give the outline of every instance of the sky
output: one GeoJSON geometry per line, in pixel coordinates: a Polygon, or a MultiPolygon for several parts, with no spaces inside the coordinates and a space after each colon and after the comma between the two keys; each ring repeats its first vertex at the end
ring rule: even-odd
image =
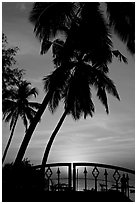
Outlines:
{"type": "MultiPolygon", "coordinates": [[[[95,113],[93,117],[87,117],[86,120],[82,118],[78,121],[74,121],[71,116],[67,116],[67,117],[58,133],[54,142],[48,159],[48,163],[53,162],[95,162],[121,166],[124,167],[134,169],[135,159],[135,64],[134,57],[127,51],[125,45],[113,34],[114,49],[119,49],[120,52],[128,58],[128,64],[120,63],[115,57],[113,61],[109,66],[109,77],[114,81],[120,96],[120,101],[111,96],[108,96],[109,109],[110,113],[107,115],[103,106],[95,96],[94,90],[93,93],[93,100],[95,104],[95,113]]],[[[42,81],[43,77],[52,72],[54,68],[50,51],[45,55],[40,56],[40,44],[33,31],[33,26],[28,19],[30,11],[32,8],[32,2],[2,2],[2,31],[6,34],[10,46],[18,46],[20,50],[16,57],[18,67],[27,71],[24,78],[31,82],[33,87],[37,87],[39,91],[39,97],[30,100],[37,101],[41,103],[45,95],[43,88],[43,83],[42,81]]],[[[41,119],[41,121],[36,128],[25,154],[25,158],[27,158],[34,164],[41,164],[44,151],[47,143],[63,112],[63,106],[62,102],[53,116],[47,109],[41,119]]],[[[6,162],[13,162],[23,139],[25,129],[21,120],[19,120],[16,127],[13,140],[7,155],[6,162]]],[[[9,124],[3,122],[2,137],[3,152],[9,136],[10,135],[9,124]]]]}

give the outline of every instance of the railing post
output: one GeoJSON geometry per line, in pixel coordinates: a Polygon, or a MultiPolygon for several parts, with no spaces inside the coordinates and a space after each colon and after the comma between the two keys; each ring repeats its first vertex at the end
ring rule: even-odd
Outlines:
{"type": "Polygon", "coordinates": [[[129,199],[129,177],[127,173],[126,177],[127,183],[127,195],[129,199]]]}
{"type": "Polygon", "coordinates": [[[105,170],[105,174],[104,172],[105,178],[105,182],[106,192],[107,190],[107,178],[108,174],[106,168],[105,170]]]}
{"type": "Polygon", "coordinates": [[[60,188],[60,172],[59,167],[57,171],[58,179],[58,192],[60,188]]]}
{"type": "Polygon", "coordinates": [[[76,191],[76,168],[74,162],[73,165],[73,191],[76,191]]]}
{"type": "Polygon", "coordinates": [[[85,176],[85,192],[87,189],[87,171],[85,166],[84,172],[83,172],[85,176]]]}
{"type": "Polygon", "coordinates": [[[71,190],[71,162],[68,167],[68,180],[69,190],[71,190]]]}
{"type": "Polygon", "coordinates": [[[78,191],[78,178],[79,180],[78,175],[78,168],[77,170],[77,188],[76,188],[78,191]]]}

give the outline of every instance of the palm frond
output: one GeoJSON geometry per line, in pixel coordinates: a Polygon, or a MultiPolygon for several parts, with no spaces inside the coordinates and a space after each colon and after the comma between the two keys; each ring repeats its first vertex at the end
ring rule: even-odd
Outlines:
{"type": "Polygon", "coordinates": [[[116,87],[111,79],[106,76],[104,76],[104,81],[103,81],[105,85],[105,87],[108,93],[115,97],[119,100],[120,100],[119,94],[118,93],[116,87]]]}
{"type": "Polygon", "coordinates": [[[52,42],[48,40],[44,40],[44,38],[41,45],[41,52],[40,53],[41,55],[46,54],[50,47],[51,47],[52,43],[52,42]]]}
{"type": "Polygon", "coordinates": [[[37,110],[40,108],[41,104],[36,102],[28,102],[28,106],[29,106],[37,110]]]}
{"type": "Polygon", "coordinates": [[[34,22],[35,27],[34,31],[40,40],[43,39],[47,40],[51,37],[56,35],[57,31],[61,30],[65,30],[64,27],[70,27],[72,17],[74,16],[75,8],[74,3],[68,2],[57,2],[59,3],[53,2],[42,2],[38,3],[35,3],[30,15],[30,20],[33,24],[34,22]]]}
{"type": "Polygon", "coordinates": [[[36,113],[36,112],[33,108],[27,107],[26,106],[25,111],[26,116],[30,123],[31,123],[36,113]]]}
{"type": "Polygon", "coordinates": [[[132,54],[136,53],[135,52],[135,3],[133,2],[107,2],[107,11],[109,19],[109,23],[110,27],[112,27],[116,33],[117,33],[121,40],[127,44],[127,47],[132,54]]]}
{"type": "Polygon", "coordinates": [[[83,114],[85,119],[89,114],[92,117],[94,110],[94,105],[91,99],[91,94],[89,84],[87,79],[88,79],[87,75],[83,75],[83,73],[78,70],[75,70],[74,74],[70,77],[68,84],[65,91],[66,91],[64,99],[65,105],[65,109],[69,110],[68,111],[68,114],[71,114],[75,120],[79,119],[83,114]]]}
{"type": "Polygon", "coordinates": [[[81,49],[90,54],[87,55],[89,56],[92,63],[93,64],[98,64],[98,65],[102,64],[106,64],[112,61],[112,56],[111,52],[112,44],[110,37],[111,37],[109,30],[106,24],[102,14],[99,8],[99,3],[96,2],[92,3],[88,3],[86,2],[83,7],[81,11],[81,16],[79,25],[77,29],[75,28],[70,40],[70,44],[73,38],[74,46],[76,48],[81,49]]]}
{"type": "Polygon", "coordinates": [[[97,95],[99,99],[105,107],[106,109],[107,115],[109,112],[109,110],[107,100],[107,96],[105,90],[105,88],[101,87],[99,87],[97,93],[97,95]]]}
{"type": "Polygon", "coordinates": [[[5,99],[2,103],[2,110],[3,114],[8,114],[9,111],[13,111],[16,107],[16,102],[11,100],[12,99],[5,99]]]}
{"type": "Polygon", "coordinates": [[[26,96],[28,98],[32,96],[33,95],[36,97],[38,94],[38,89],[36,88],[30,88],[28,91],[28,92],[26,96]]]}
{"type": "Polygon", "coordinates": [[[73,63],[69,63],[69,64],[64,63],[50,74],[47,76],[43,78],[44,85],[44,89],[47,93],[50,89],[51,90],[53,91],[57,89],[62,90],[69,77],[71,70],[72,69],[74,65],[73,63]]]}
{"type": "Polygon", "coordinates": [[[44,76],[43,82],[44,80],[44,89],[47,93],[49,90],[52,91],[52,96],[49,101],[49,110],[53,113],[56,109],[59,103],[59,102],[63,96],[64,89],[66,85],[67,81],[69,77],[69,72],[68,72],[64,70],[62,70],[62,66],[61,68],[57,68],[53,73],[45,77],[44,76]]]}
{"type": "Polygon", "coordinates": [[[10,130],[11,130],[14,124],[18,117],[18,111],[16,109],[12,114],[10,125],[10,130]]]}
{"type": "Polygon", "coordinates": [[[53,94],[50,100],[49,99],[49,104],[48,105],[49,109],[53,114],[57,108],[62,97],[62,91],[57,89],[53,92],[53,94]]]}
{"type": "Polygon", "coordinates": [[[119,52],[119,50],[113,50],[112,53],[114,56],[118,58],[120,62],[122,61],[127,64],[128,62],[126,57],[119,52]]]}
{"type": "Polygon", "coordinates": [[[8,121],[12,120],[12,116],[15,110],[11,110],[3,114],[3,120],[6,122],[10,122],[8,121]]]}
{"type": "Polygon", "coordinates": [[[22,118],[26,131],[27,129],[28,124],[27,117],[27,116],[25,112],[21,112],[23,113],[20,113],[20,117],[22,118]]]}
{"type": "Polygon", "coordinates": [[[119,100],[120,100],[119,95],[117,91],[116,87],[111,79],[103,72],[95,67],[94,67],[92,71],[91,72],[91,76],[89,77],[89,81],[91,85],[92,85],[96,88],[99,89],[97,88],[101,87],[105,88],[107,92],[115,97],[119,100]]]}

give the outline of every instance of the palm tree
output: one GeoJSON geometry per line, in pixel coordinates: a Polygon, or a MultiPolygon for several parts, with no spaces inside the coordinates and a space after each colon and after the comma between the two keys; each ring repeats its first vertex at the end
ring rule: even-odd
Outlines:
{"type": "Polygon", "coordinates": [[[52,47],[60,41],[64,43],[63,48],[60,52],[60,59],[56,60],[56,56],[54,59],[54,52],[53,55],[55,67],[58,70],[54,72],[53,76],[55,80],[44,99],[40,108],[37,112],[35,119],[30,125],[24,138],[15,161],[16,166],[22,159],[26,150],[27,146],[36,127],[49,102],[53,97],[57,88],[58,90],[57,92],[61,101],[62,95],[62,87],[64,90],[65,83],[67,76],[66,76],[69,69],[72,71],[72,68],[67,66],[72,66],[72,62],[75,58],[75,54],[79,53],[83,56],[86,55],[87,61],[92,63],[93,67],[95,65],[103,70],[108,69],[107,64],[111,62],[113,54],[111,49],[112,49],[111,35],[110,34],[109,29],[99,9],[100,3],[93,3],[73,2],[62,3],[50,2],[45,2],[43,3],[35,3],[31,13],[30,20],[35,26],[34,31],[39,39],[41,43],[41,54],[45,54],[49,49],[52,45],[52,47]],[[63,38],[62,38],[57,41],[56,38],[60,32],[63,34],[63,38]],[[57,81],[58,77],[61,78],[61,82],[57,81]],[[65,78],[62,78],[58,75],[61,74],[65,78]]]}
{"type": "MultiPolygon", "coordinates": [[[[98,98],[105,107],[107,113],[109,113],[109,111],[106,92],[107,92],[115,97],[119,100],[120,100],[118,93],[115,86],[113,82],[107,75],[107,70],[106,73],[102,71],[100,67],[96,66],[92,66],[91,64],[86,62],[83,57],[82,61],[79,59],[74,63],[73,72],[70,73],[70,76],[68,80],[64,90],[63,91],[64,93],[63,98],[65,105],[64,110],[65,108],[65,110],[60,120],[52,134],[47,145],[42,161],[42,170],[44,170],[44,167],[47,161],[48,155],[55,137],[67,115],[71,114],[75,120],[81,119],[80,118],[83,114],[85,119],[89,114],[92,117],[95,109],[94,104],[92,100],[92,96],[91,89],[93,86],[97,91],[97,96],[98,98]]],[[[54,112],[58,104],[59,99],[58,94],[52,98],[49,104],[50,109],[54,112]]],[[[52,83],[52,75],[50,75],[44,78],[46,91],[51,88],[50,87],[50,83],[52,83]]]]}
{"type": "Polygon", "coordinates": [[[17,122],[20,116],[23,121],[26,130],[27,132],[28,122],[28,121],[31,123],[36,113],[36,111],[40,106],[40,104],[35,102],[29,102],[29,98],[33,95],[35,96],[35,98],[38,93],[36,89],[37,88],[31,88],[30,83],[26,81],[21,81],[21,83],[20,81],[15,89],[15,87],[9,90],[9,94],[6,94],[7,97],[4,98],[3,103],[2,109],[3,111],[3,118],[5,121],[6,122],[10,122],[10,127],[11,133],[9,138],[3,155],[2,162],[3,163],[6,157],[7,153],[8,150],[11,143],[14,132],[17,122]]]}

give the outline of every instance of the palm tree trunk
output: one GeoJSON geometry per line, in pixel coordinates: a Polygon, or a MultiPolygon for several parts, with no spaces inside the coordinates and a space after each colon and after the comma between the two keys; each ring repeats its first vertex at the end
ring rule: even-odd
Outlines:
{"type": "Polygon", "coordinates": [[[28,145],[32,135],[38,123],[39,122],[42,115],[47,106],[52,93],[50,90],[45,97],[40,107],[35,116],[28,129],[25,135],[22,143],[19,150],[16,158],[14,164],[16,166],[18,166],[22,160],[28,145]]]}
{"type": "Polygon", "coordinates": [[[12,129],[8,142],[4,151],[4,153],[2,159],[2,165],[4,163],[7,153],[8,150],[12,139],[15,128],[17,122],[18,116],[17,116],[13,126],[12,129]]]}
{"type": "Polygon", "coordinates": [[[45,163],[46,165],[47,161],[51,147],[56,135],[58,132],[64,120],[67,115],[67,110],[65,110],[57,125],[50,138],[46,148],[44,154],[42,161],[41,170],[43,172],[45,168],[45,163]]]}

